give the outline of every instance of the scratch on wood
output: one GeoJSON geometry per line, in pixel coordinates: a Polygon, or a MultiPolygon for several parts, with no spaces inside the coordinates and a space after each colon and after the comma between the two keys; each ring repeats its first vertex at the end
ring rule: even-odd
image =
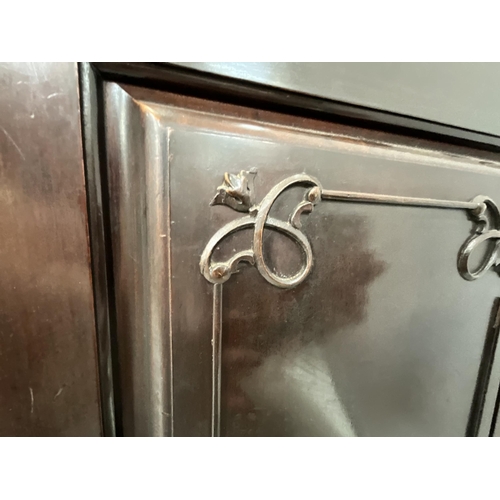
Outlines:
{"type": "Polygon", "coordinates": [[[0,127],[6,136],[9,140],[14,146],[16,148],[20,155],[23,159],[24,160],[26,159],[20,148],[19,148],[17,144],[7,131],[6,132],[5,128],[0,126],[0,127]]]}
{"type": "Polygon", "coordinates": [[[29,387],[31,402],[31,414],[33,414],[34,410],[34,396],[33,391],[31,387],[29,387]]]}

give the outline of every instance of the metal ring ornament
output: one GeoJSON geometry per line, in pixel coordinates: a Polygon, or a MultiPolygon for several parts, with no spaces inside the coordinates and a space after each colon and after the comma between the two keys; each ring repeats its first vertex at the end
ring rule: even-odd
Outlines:
{"type": "Polygon", "coordinates": [[[500,212],[498,207],[492,199],[486,196],[477,196],[472,201],[478,203],[478,208],[471,211],[471,217],[477,222],[476,232],[466,240],[460,250],[458,260],[458,269],[461,276],[468,281],[472,281],[481,277],[492,267],[498,265],[500,254],[500,212]],[[495,243],[488,251],[477,270],[472,271],[469,266],[469,260],[473,252],[481,245],[487,241],[491,241],[495,243]]]}

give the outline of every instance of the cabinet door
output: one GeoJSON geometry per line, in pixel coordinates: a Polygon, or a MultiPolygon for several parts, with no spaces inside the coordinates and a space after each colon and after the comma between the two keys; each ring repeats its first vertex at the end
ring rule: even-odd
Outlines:
{"type": "Polygon", "coordinates": [[[494,271],[499,215],[492,200],[500,200],[500,165],[493,154],[178,96],[110,83],[105,86],[105,112],[121,399],[120,416],[125,435],[237,436],[455,436],[490,433],[499,378],[495,359],[498,276],[494,271]]]}

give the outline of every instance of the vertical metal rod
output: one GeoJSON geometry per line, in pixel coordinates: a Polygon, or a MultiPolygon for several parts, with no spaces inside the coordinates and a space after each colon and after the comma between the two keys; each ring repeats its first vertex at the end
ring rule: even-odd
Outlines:
{"type": "Polygon", "coordinates": [[[220,409],[221,387],[221,364],[222,342],[222,310],[223,284],[214,284],[213,291],[213,317],[212,340],[212,437],[220,437],[220,409]]]}
{"type": "Polygon", "coordinates": [[[478,436],[482,427],[487,427],[488,432],[493,425],[496,419],[496,413],[497,409],[495,406],[492,413],[486,416],[492,420],[483,423],[483,412],[485,405],[486,398],[496,397],[496,392],[497,388],[490,387],[490,381],[500,330],[500,298],[495,298],[486,335],[474,393],[469,416],[466,432],[466,437],[473,437],[478,436]],[[494,392],[495,396],[491,396],[494,392]]]}

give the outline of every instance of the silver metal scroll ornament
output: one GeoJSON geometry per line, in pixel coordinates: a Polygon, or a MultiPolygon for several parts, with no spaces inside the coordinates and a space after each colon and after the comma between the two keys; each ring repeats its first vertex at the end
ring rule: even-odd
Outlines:
{"type": "Polygon", "coordinates": [[[500,255],[500,212],[498,207],[494,201],[488,197],[480,195],[471,200],[478,205],[469,212],[472,220],[476,222],[476,229],[474,234],[466,240],[459,252],[458,265],[458,269],[461,276],[468,281],[472,281],[479,278],[485,274],[490,268],[498,266],[500,255]],[[490,241],[490,247],[487,251],[478,269],[474,271],[469,270],[469,260],[472,252],[484,243],[490,241]]]}
{"type": "Polygon", "coordinates": [[[250,214],[227,224],[214,234],[203,251],[200,263],[201,272],[210,283],[223,284],[237,271],[240,264],[244,262],[256,266],[261,275],[270,283],[281,288],[291,288],[302,282],[308,275],[312,267],[313,257],[309,241],[301,231],[300,216],[304,213],[310,213],[320,200],[342,201],[448,209],[465,209],[476,224],[475,232],[467,239],[459,251],[458,260],[458,271],[465,280],[472,281],[482,276],[491,268],[500,264],[500,211],[495,202],[487,196],[477,196],[469,202],[405,197],[341,191],[323,190],[318,180],[306,174],[298,174],[285,179],[274,186],[259,204],[255,205],[253,183],[256,172],[243,170],[238,174],[225,173],[223,184],[219,187],[211,205],[222,204],[240,212],[245,212],[250,214]],[[265,228],[283,233],[300,245],[305,260],[302,268],[295,276],[283,277],[273,272],[266,264],[263,254],[263,234],[265,228]],[[225,262],[212,262],[212,253],[217,246],[226,236],[237,231],[254,227],[253,248],[238,253],[225,262]],[[295,185],[308,187],[304,199],[292,212],[287,223],[269,216],[270,208],[283,191],[295,185]],[[487,241],[491,245],[477,270],[470,270],[469,261],[474,250],[487,241]]]}
{"type": "Polygon", "coordinates": [[[302,233],[300,217],[305,213],[310,213],[321,198],[321,186],[315,178],[305,174],[294,175],[276,184],[258,205],[254,205],[253,180],[255,172],[249,171],[242,171],[237,175],[225,174],[224,183],[218,188],[217,193],[211,204],[224,204],[240,212],[249,212],[247,216],[229,223],[216,232],[207,244],[201,256],[200,267],[202,273],[208,281],[214,284],[221,284],[227,281],[238,270],[238,266],[243,262],[256,266],[261,275],[271,284],[281,288],[291,288],[296,286],[308,276],[313,264],[313,256],[311,246],[306,236],[302,233]],[[298,244],[304,256],[304,264],[297,274],[287,277],[281,276],[272,271],[265,262],[263,251],[263,236],[265,228],[283,233],[298,244]],[[254,232],[252,248],[237,253],[229,260],[222,262],[212,262],[212,254],[219,243],[230,234],[240,230],[254,227],[254,232]],[[308,187],[303,200],[293,210],[287,222],[269,216],[270,211],[277,198],[287,189],[299,185],[308,187]]]}

